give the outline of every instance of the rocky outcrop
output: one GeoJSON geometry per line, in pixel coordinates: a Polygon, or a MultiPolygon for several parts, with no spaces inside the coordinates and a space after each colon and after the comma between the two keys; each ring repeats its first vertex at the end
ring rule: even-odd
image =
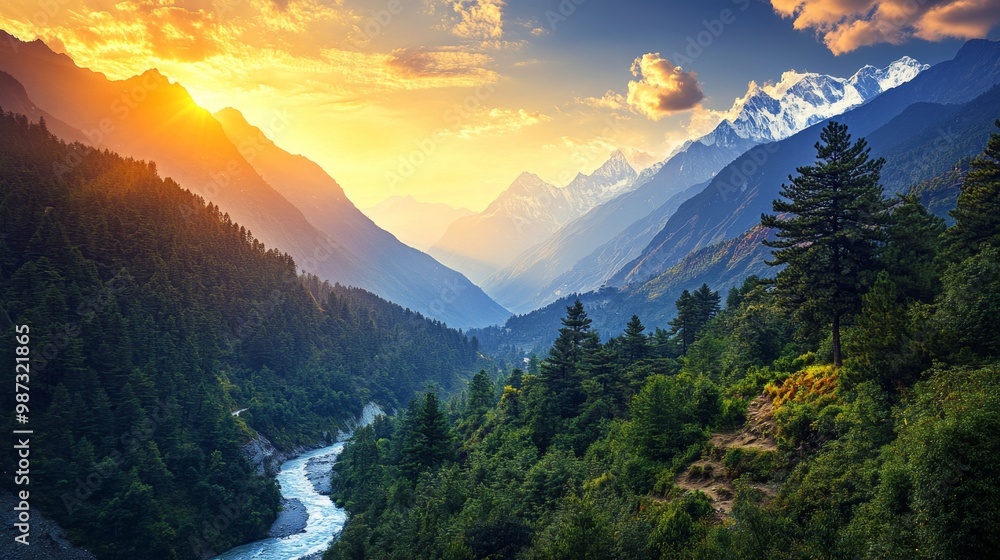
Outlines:
{"type": "Polygon", "coordinates": [[[241,447],[244,455],[250,462],[254,466],[256,474],[271,477],[275,476],[280,469],[281,464],[290,458],[287,455],[276,449],[270,441],[262,435],[255,431],[255,437],[241,447]]]}

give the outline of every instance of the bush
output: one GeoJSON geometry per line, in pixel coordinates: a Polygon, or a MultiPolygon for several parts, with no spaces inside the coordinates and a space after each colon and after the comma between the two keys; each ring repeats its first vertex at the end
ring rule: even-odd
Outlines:
{"type": "Polygon", "coordinates": [[[743,447],[731,447],[726,452],[722,461],[728,476],[736,478],[746,475],[752,480],[759,482],[770,479],[777,465],[778,461],[777,452],[743,447]]]}

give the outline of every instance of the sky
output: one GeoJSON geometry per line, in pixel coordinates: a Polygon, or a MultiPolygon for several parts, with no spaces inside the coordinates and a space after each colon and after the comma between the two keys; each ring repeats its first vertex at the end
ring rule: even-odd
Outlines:
{"type": "Polygon", "coordinates": [[[185,87],[199,104],[212,111],[234,106],[284,149],[312,158],[337,180],[357,206],[367,208],[391,196],[411,195],[420,200],[481,210],[525,170],[559,186],[600,166],[615,148],[630,147],[663,157],[683,141],[711,131],[750,83],[775,83],[786,70],[817,72],[847,77],[867,63],[882,67],[906,55],[931,64],[952,58],[965,40],[980,37],[999,39],[1000,0],[700,0],[696,1],[518,0],[16,0],[0,3],[0,27],[24,40],[40,39],[84,66],[121,80],[153,67],[185,87]]]}

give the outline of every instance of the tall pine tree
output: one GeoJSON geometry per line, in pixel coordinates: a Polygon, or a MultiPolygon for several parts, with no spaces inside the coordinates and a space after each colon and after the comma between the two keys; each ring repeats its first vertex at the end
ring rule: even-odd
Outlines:
{"type": "Polygon", "coordinates": [[[761,224],[776,230],[776,241],[764,240],[765,245],[772,248],[773,260],[767,262],[771,266],[788,265],[776,275],[778,296],[809,330],[829,325],[832,330],[834,364],[839,367],[842,363],[840,331],[843,318],[859,310],[867,274],[876,268],[876,261],[889,221],[888,202],[884,197],[879,175],[885,160],[869,158],[870,149],[863,138],[852,144],[846,125],[830,122],[822,131],[817,146],[817,163],[797,169],[798,177],[789,177],[791,183],[782,185],[781,196],[786,199],[773,201],[774,215],[762,215],[761,224]]]}
{"type": "Polygon", "coordinates": [[[718,292],[713,291],[707,284],[703,285],[692,293],[687,290],[683,291],[676,303],[678,315],[670,324],[672,328],[672,332],[680,343],[683,354],[699,338],[708,323],[720,310],[721,297],[718,292]]]}
{"type": "Polygon", "coordinates": [[[590,330],[591,320],[587,315],[581,302],[577,299],[573,305],[567,307],[567,315],[562,321],[563,326],[558,337],[550,350],[549,356],[541,365],[541,377],[548,393],[548,400],[554,414],[561,418],[568,418],[575,415],[577,405],[583,400],[579,384],[580,380],[577,370],[584,356],[584,344],[588,337],[590,330]]]}
{"type": "Polygon", "coordinates": [[[416,417],[411,420],[411,428],[405,439],[402,464],[406,472],[414,477],[422,471],[439,465],[453,458],[453,438],[449,425],[435,393],[429,391],[425,396],[421,405],[415,409],[411,405],[411,411],[416,417]]]}
{"type": "Polygon", "coordinates": [[[671,333],[680,342],[682,353],[686,353],[689,346],[693,344],[696,331],[696,315],[694,299],[689,290],[684,290],[678,299],[675,304],[678,312],[677,317],[669,323],[672,328],[671,333]]]}
{"type": "Polygon", "coordinates": [[[644,333],[645,327],[641,322],[637,315],[633,315],[627,326],[620,340],[621,342],[623,355],[628,362],[633,362],[641,360],[645,358],[649,355],[649,341],[647,337],[644,333]]]}
{"type": "MultiPolygon", "coordinates": [[[[1000,247],[1000,133],[995,132],[990,136],[985,151],[972,162],[970,171],[962,185],[955,209],[951,213],[957,222],[948,232],[952,248],[951,255],[956,261],[974,254],[983,243],[995,247],[1000,247]]],[[[995,123],[1000,128],[1000,119],[995,123]]]]}

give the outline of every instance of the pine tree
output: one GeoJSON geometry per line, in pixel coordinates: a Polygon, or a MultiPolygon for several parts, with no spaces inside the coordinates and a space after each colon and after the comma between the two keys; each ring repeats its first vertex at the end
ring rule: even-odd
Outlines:
{"type": "Polygon", "coordinates": [[[647,337],[644,333],[645,327],[641,322],[637,315],[633,315],[626,328],[620,341],[622,345],[622,351],[623,355],[627,361],[632,362],[638,361],[646,358],[649,354],[649,341],[647,337]]]}
{"type": "Polygon", "coordinates": [[[679,315],[668,324],[672,327],[671,333],[680,341],[682,353],[686,353],[689,346],[694,343],[694,337],[696,325],[696,313],[694,299],[688,290],[684,290],[678,299],[675,304],[679,315]]]}
{"type": "Polygon", "coordinates": [[[430,392],[425,395],[422,405],[416,411],[416,417],[412,422],[412,427],[405,440],[403,451],[403,467],[410,475],[414,476],[427,469],[435,467],[452,458],[453,452],[453,439],[450,428],[443,412],[440,408],[438,399],[435,393],[430,392]]]}
{"type": "Polygon", "coordinates": [[[940,276],[937,259],[942,243],[942,235],[946,229],[944,220],[933,215],[920,202],[916,195],[900,195],[892,214],[892,224],[888,230],[889,241],[882,256],[882,264],[897,288],[900,299],[930,303],[940,290],[940,276]]]}
{"type": "Polygon", "coordinates": [[[678,314],[677,318],[669,323],[672,328],[672,332],[677,338],[681,344],[682,353],[686,353],[688,349],[700,336],[708,323],[720,310],[721,297],[718,292],[712,291],[707,284],[703,285],[692,293],[687,290],[683,291],[676,303],[678,314]]]}
{"type": "Polygon", "coordinates": [[[803,324],[813,328],[830,325],[832,330],[834,365],[842,366],[840,331],[843,318],[859,310],[865,284],[864,276],[876,268],[876,261],[889,219],[888,205],[879,182],[884,159],[869,159],[870,149],[863,138],[852,144],[846,125],[831,122],[822,130],[817,146],[817,164],[797,168],[798,177],[789,177],[791,183],[782,185],[781,196],[788,200],[773,201],[774,215],[762,215],[761,224],[776,230],[776,241],[764,240],[765,245],[772,248],[773,260],[767,262],[771,266],[788,265],[777,274],[776,284],[779,297],[803,324]]]}
{"type": "Polygon", "coordinates": [[[474,419],[478,422],[486,412],[489,409],[495,404],[493,384],[489,378],[485,370],[480,370],[473,378],[469,384],[469,391],[466,403],[467,412],[467,416],[474,419]]]}
{"type": "Polygon", "coordinates": [[[581,302],[577,299],[573,305],[567,307],[567,315],[562,321],[563,326],[558,337],[550,350],[549,357],[542,363],[541,376],[549,393],[555,408],[554,412],[563,418],[571,417],[575,407],[581,401],[577,370],[584,354],[584,343],[590,331],[591,320],[587,315],[581,302]]]}
{"type": "Polygon", "coordinates": [[[719,293],[711,290],[707,283],[703,283],[701,287],[692,294],[696,320],[695,329],[697,337],[712,318],[719,313],[720,309],[721,298],[719,293]]]}
{"type": "MultiPolygon", "coordinates": [[[[995,247],[1000,246],[1000,133],[994,132],[990,137],[983,153],[973,160],[970,171],[964,181],[955,208],[951,213],[957,223],[947,232],[952,246],[951,254],[956,261],[971,256],[984,243],[995,247]]],[[[1000,119],[995,123],[1000,128],[1000,119]]]]}

